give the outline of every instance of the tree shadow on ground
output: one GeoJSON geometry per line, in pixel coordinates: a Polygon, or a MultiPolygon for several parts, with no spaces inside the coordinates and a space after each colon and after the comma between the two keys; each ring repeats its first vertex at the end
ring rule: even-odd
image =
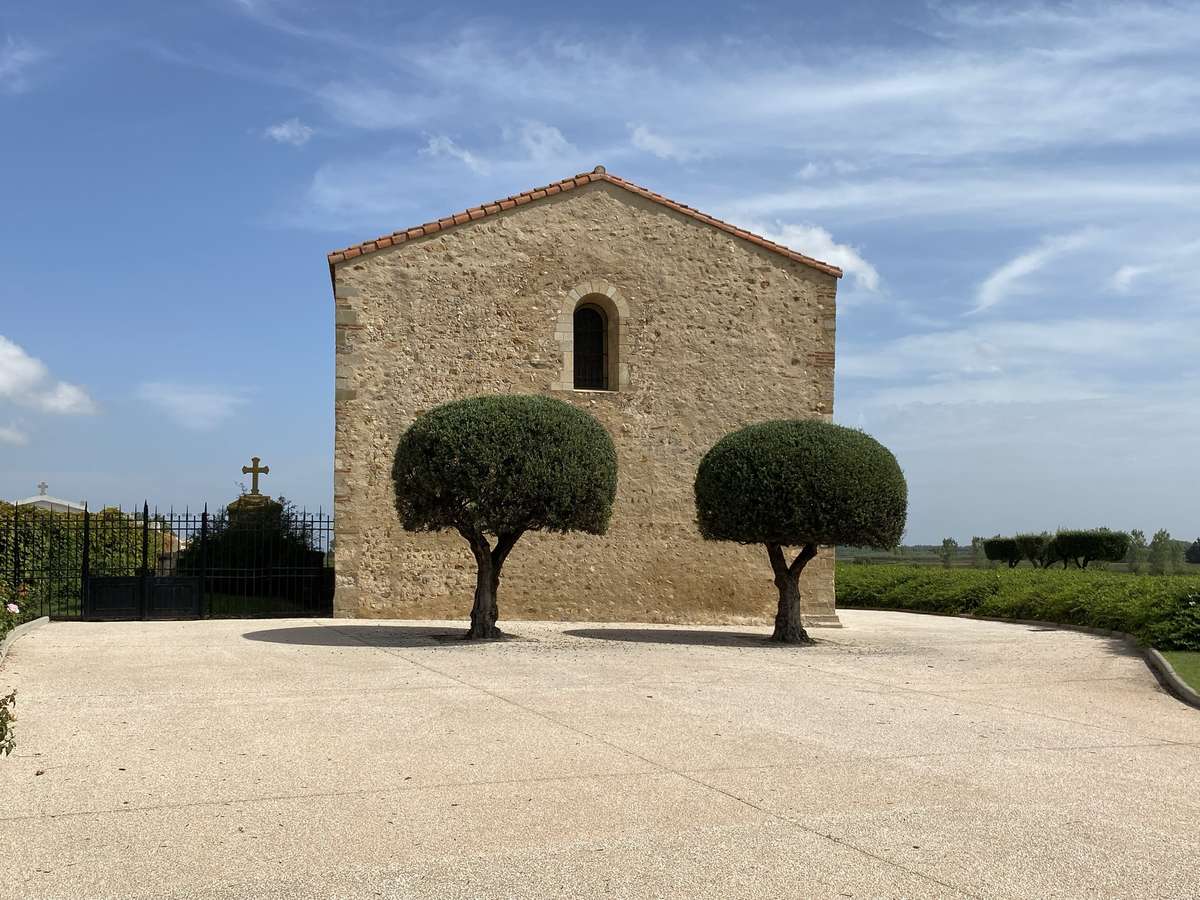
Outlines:
{"type": "Polygon", "coordinates": [[[730,647],[782,647],[803,645],[787,645],[770,641],[768,631],[755,633],[653,628],[595,628],[568,630],[562,633],[569,636],[592,639],[641,643],[730,647]]]}
{"type": "Polygon", "coordinates": [[[467,641],[462,639],[466,631],[466,627],[431,626],[349,625],[320,625],[284,627],[247,632],[242,636],[248,640],[285,644],[332,647],[408,647],[453,646],[467,647],[521,639],[510,635],[493,640],[481,640],[467,641]]]}

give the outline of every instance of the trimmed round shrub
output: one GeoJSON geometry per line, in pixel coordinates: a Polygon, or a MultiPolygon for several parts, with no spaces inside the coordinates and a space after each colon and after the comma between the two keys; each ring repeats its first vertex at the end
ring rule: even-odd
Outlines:
{"type": "Polygon", "coordinates": [[[1022,552],[1016,540],[1017,539],[997,536],[983,541],[985,556],[990,561],[1003,562],[1011,568],[1019,564],[1023,556],[1022,552]]]}
{"type": "Polygon", "coordinates": [[[402,526],[409,531],[457,530],[469,543],[478,565],[476,594],[468,637],[498,637],[496,593],[503,564],[516,541],[527,531],[606,533],[618,482],[616,452],[610,436],[595,418],[566,402],[543,396],[481,396],[442,405],[419,417],[400,439],[393,467],[396,507],[402,526]]]}
{"type": "Polygon", "coordinates": [[[1105,529],[1093,529],[1091,530],[1059,530],[1053,540],[1055,557],[1065,564],[1073,561],[1078,568],[1086,568],[1091,561],[1119,562],[1125,559],[1130,545],[1130,534],[1105,529]]]}
{"type": "Polygon", "coordinates": [[[698,526],[704,539],[766,545],[780,595],[774,640],[800,643],[808,640],[800,621],[798,577],[820,545],[844,545],[889,549],[897,545],[903,532],[907,513],[907,485],[894,455],[870,436],[860,431],[816,420],[782,420],[749,426],[722,438],[707,453],[699,466],[694,487],[698,526]],[[801,547],[799,555],[789,565],[783,557],[782,547],[801,547]]]}

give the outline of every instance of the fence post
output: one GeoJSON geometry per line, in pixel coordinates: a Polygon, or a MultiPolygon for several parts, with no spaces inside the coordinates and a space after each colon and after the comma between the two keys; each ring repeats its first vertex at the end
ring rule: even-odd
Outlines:
{"type": "Polygon", "coordinates": [[[83,515],[83,539],[81,573],[81,590],[80,594],[81,608],[81,616],[87,617],[90,613],[90,534],[90,514],[87,503],[85,503],[83,515]]]}
{"type": "MultiPolygon", "coordinates": [[[[52,615],[57,584],[58,580],[55,571],[55,538],[59,523],[55,520],[53,512],[49,512],[44,521],[43,529],[45,552],[43,579],[45,585],[42,594],[42,607],[40,611],[44,615],[52,615]]],[[[69,529],[70,512],[69,507],[66,513],[67,526],[69,529]]]]}
{"type": "Polygon", "coordinates": [[[142,577],[149,575],[148,560],[149,536],[149,515],[148,502],[144,502],[142,521],[142,539],[141,572],[142,577]]]}
{"type": "Polygon", "coordinates": [[[13,533],[12,548],[13,558],[12,581],[12,591],[14,599],[19,597],[20,589],[20,530],[19,525],[20,505],[13,505],[13,533]]]}
{"type": "Polygon", "coordinates": [[[200,584],[200,608],[199,613],[202,618],[205,614],[206,586],[207,578],[207,547],[208,517],[207,504],[205,504],[201,519],[200,544],[199,558],[200,584]]]}
{"type": "Polygon", "coordinates": [[[142,539],[140,575],[141,579],[141,617],[146,619],[148,603],[149,580],[148,560],[149,538],[149,514],[148,501],[144,501],[142,520],[142,539]]]}

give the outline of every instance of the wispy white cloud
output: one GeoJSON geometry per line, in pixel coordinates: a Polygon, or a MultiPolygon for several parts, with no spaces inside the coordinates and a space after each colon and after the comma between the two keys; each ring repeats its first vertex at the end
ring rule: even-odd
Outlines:
{"type": "Polygon", "coordinates": [[[29,440],[28,434],[22,430],[13,425],[0,426],[0,444],[6,444],[12,446],[22,446],[27,444],[29,440]]]}
{"type": "Polygon", "coordinates": [[[264,130],[265,137],[278,143],[289,144],[293,146],[301,146],[307,143],[312,137],[315,130],[302,122],[297,118],[293,118],[271,125],[264,130]]]}
{"type": "Polygon", "coordinates": [[[249,402],[243,392],[212,386],[163,382],[148,382],[138,386],[137,397],[152,405],[178,425],[187,429],[198,431],[212,430],[230,418],[249,402]]]}
{"type": "Polygon", "coordinates": [[[28,74],[32,67],[46,57],[46,52],[24,41],[9,35],[0,44],[0,91],[20,93],[29,87],[28,74]]]}
{"type": "Polygon", "coordinates": [[[522,123],[516,132],[516,139],[525,152],[529,161],[540,163],[547,163],[559,160],[575,151],[575,149],[558,128],[541,121],[529,120],[522,123]]]}
{"type": "Polygon", "coordinates": [[[448,137],[444,135],[430,136],[426,145],[419,151],[421,155],[432,157],[448,157],[456,159],[472,171],[478,174],[487,174],[489,170],[488,164],[465,148],[461,147],[448,137]]]}
{"type": "Polygon", "coordinates": [[[1144,294],[1149,289],[1160,295],[1178,293],[1194,296],[1195,286],[1200,279],[1200,240],[1194,236],[1200,232],[1200,221],[1188,229],[1175,229],[1170,233],[1140,233],[1137,241],[1128,243],[1137,250],[1132,256],[1135,261],[1122,264],[1111,273],[1106,286],[1120,294],[1131,294],[1140,288],[1144,294]]]}
{"type": "Polygon", "coordinates": [[[1025,279],[1041,270],[1061,256],[1084,247],[1098,235],[1095,229],[1087,229],[1076,233],[1048,237],[1042,240],[1038,246],[1017,256],[994,271],[982,282],[977,290],[975,304],[970,312],[977,313],[995,306],[1017,293],[1027,293],[1036,289],[1025,283],[1025,279]]]}
{"type": "Polygon", "coordinates": [[[43,362],[32,356],[16,343],[0,335],[0,398],[44,412],[69,415],[94,413],[96,409],[95,404],[84,389],[76,385],[54,379],[43,362]]]}
{"type": "Polygon", "coordinates": [[[902,219],[948,217],[971,220],[987,214],[997,221],[1019,224],[1077,222],[1082,218],[1095,220],[1120,219],[1124,216],[1187,212],[1200,203],[1200,168],[1190,164],[1144,167],[1134,164],[1119,166],[1074,166],[1069,172],[1056,172],[1044,166],[1023,166],[1013,161],[988,173],[951,165],[915,167],[902,178],[889,173],[866,172],[853,180],[828,180],[815,184],[754,193],[737,200],[737,209],[749,216],[804,214],[834,215],[860,222],[902,219]]]}
{"type": "Polygon", "coordinates": [[[1200,36],[1200,12],[1185,5],[1142,17],[1121,4],[1082,3],[1079,15],[1059,17],[1053,42],[1045,38],[1045,25],[1008,6],[991,17],[1006,25],[987,30],[966,15],[938,7],[923,28],[936,32],[937,39],[899,55],[894,49],[855,45],[853,53],[811,60],[758,40],[751,54],[743,42],[653,44],[611,34],[568,41],[553,33],[496,34],[479,25],[434,42],[414,40],[398,46],[390,35],[378,44],[390,48],[411,88],[400,94],[362,83],[321,92],[334,109],[376,108],[370,116],[352,116],[368,127],[416,121],[427,130],[483,109],[500,121],[517,110],[542,109],[555,119],[580,121],[579,109],[600,128],[611,129],[613,114],[644,129],[641,149],[675,158],[680,147],[688,154],[805,147],[807,153],[854,161],[868,148],[876,155],[921,160],[1090,144],[1121,145],[1153,137],[1199,133],[1192,114],[1200,87],[1183,66],[1165,66],[1162,59],[1183,54],[1200,36]],[[710,65],[693,65],[702,54],[710,65]]]}
{"type": "Polygon", "coordinates": [[[37,404],[40,409],[49,412],[68,415],[77,414],[87,414],[95,411],[94,403],[84,389],[76,385],[58,381],[53,387],[45,391],[39,396],[37,404]]]}
{"type": "MultiPolygon", "coordinates": [[[[1023,376],[1034,371],[1045,374],[1048,360],[1067,372],[1088,361],[1101,370],[1117,364],[1139,365],[1155,360],[1187,359],[1200,350],[1200,335],[1176,321],[1119,318],[1075,317],[1023,322],[1003,321],[983,323],[970,327],[913,334],[875,344],[846,343],[837,364],[839,374],[847,378],[891,381],[900,378],[919,384],[958,378],[1001,376],[1023,376]]],[[[1063,379],[1050,377],[1045,383],[1048,389],[1063,379]]]]}
{"type": "Polygon", "coordinates": [[[1111,276],[1110,283],[1114,290],[1123,293],[1128,292],[1138,278],[1152,271],[1152,267],[1136,265],[1122,265],[1111,276]]]}
{"type": "Polygon", "coordinates": [[[685,162],[698,158],[701,154],[680,145],[680,143],[655,132],[646,126],[630,124],[630,141],[636,149],[652,154],[660,159],[678,162],[685,162]]]}
{"type": "Polygon", "coordinates": [[[501,196],[590,168],[586,157],[554,126],[538,120],[526,120],[503,127],[500,142],[486,158],[443,135],[428,137],[416,155],[426,159],[455,159],[481,178],[491,178],[487,185],[464,193],[458,166],[437,165],[413,166],[411,148],[398,146],[375,158],[330,161],[319,167],[304,197],[304,208],[288,212],[289,221],[315,222],[327,229],[332,221],[341,224],[369,223],[369,227],[377,228],[442,214],[457,203],[465,206],[501,196]],[[439,205],[421,208],[415,198],[442,197],[439,205]]]}
{"type": "Polygon", "coordinates": [[[405,94],[374,84],[365,78],[359,80],[338,79],[327,82],[311,91],[334,119],[344,125],[369,131],[387,131],[428,126],[437,119],[439,108],[436,102],[421,95],[405,94]]]}
{"type": "Polygon", "coordinates": [[[861,166],[847,160],[835,159],[818,161],[812,160],[805,163],[796,173],[801,180],[810,180],[820,178],[826,178],[834,175],[843,176],[859,170],[861,166]]]}
{"type": "Polygon", "coordinates": [[[776,222],[772,225],[759,225],[751,224],[744,226],[771,240],[815,258],[842,268],[845,274],[852,278],[856,287],[874,293],[880,289],[880,277],[876,267],[866,260],[858,249],[848,244],[837,242],[829,231],[817,225],[776,222]]]}

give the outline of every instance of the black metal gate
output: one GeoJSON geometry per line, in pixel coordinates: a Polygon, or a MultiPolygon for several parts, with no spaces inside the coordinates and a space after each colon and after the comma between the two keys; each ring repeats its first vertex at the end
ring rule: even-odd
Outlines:
{"type": "Polygon", "coordinates": [[[286,503],[267,508],[267,514],[231,516],[224,508],[216,513],[152,513],[147,503],[134,514],[110,507],[99,512],[59,513],[27,507],[0,505],[0,575],[24,605],[50,617],[110,620],[221,617],[323,616],[332,615],[333,574],[332,561],[333,522],[329,516],[298,511],[286,503]]]}
{"type": "Polygon", "coordinates": [[[189,619],[202,617],[201,598],[204,580],[198,577],[147,576],[123,577],[102,576],[89,578],[84,593],[83,618],[106,620],[137,619],[189,619]]]}

